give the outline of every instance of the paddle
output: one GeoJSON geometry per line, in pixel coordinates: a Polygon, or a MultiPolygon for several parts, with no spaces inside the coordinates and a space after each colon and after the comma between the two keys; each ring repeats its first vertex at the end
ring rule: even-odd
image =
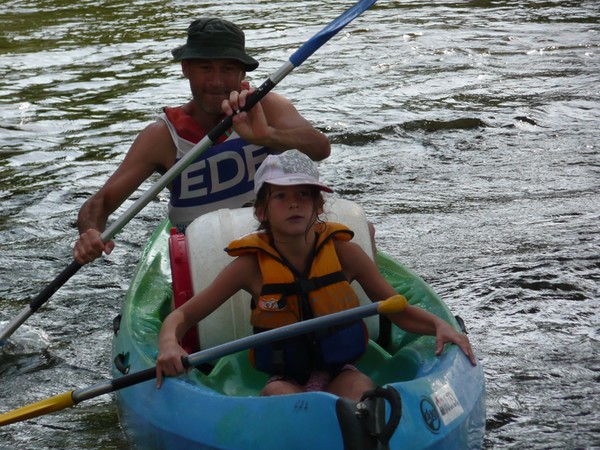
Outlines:
{"type": "MultiPolygon", "coordinates": [[[[247,100],[246,104],[242,111],[248,111],[257,103],[296,67],[300,65],[326,42],[348,24],[374,4],[377,0],[361,0],[325,27],[301,46],[294,54],[259,87],[252,94],[247,100]]],[[[227,116],[216,126],[117,219],[102,233],[101,237],[104,243],[110,240],[178,175],[201,154],[213,145],[232,125],[232,116],[227,116]]],[[[16,318],[7,325],[0,335],[0,346],[4,345],[5,341],[65,283],[83,266],[74,260],[70,265],[66,268],[18,314],[16,318]]]]}
{"type": "MultiPolygon", "coordinates": [[[[384,314],[400,312],[405,309],[408,304],[405,298],[399,294],[385,300],[336,313],[308,320],[246,337],[188,355],[183,361],[185,367],[194,367],[209,361],[256,346],[270,343],[298,335],[308,333],[319,329],[353,321],[377,314],[384,314]]],[[[89,387],[73,390],[27,406],[0,415],[0,426],[3,426],[67,408],[89,399],[156,378],[156,367],[147,369],[89,387]]]]}

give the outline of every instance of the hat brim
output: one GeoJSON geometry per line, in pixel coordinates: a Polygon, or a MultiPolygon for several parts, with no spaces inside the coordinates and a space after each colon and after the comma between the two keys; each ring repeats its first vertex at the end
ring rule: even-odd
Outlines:
{"type": "Polygon", "coordinates": [[[305,177],[298,175],[286,175],[286,176],[273,179],[265,180],[264,182],[272,185],[281,186],[306,185],[311,185],[319,187],[320,190],[325,192],[332,193],[335,191],[326,185],[315,180],[311,177],[305,177]]]}
{"type": "Polygon", "coordinates": [[[241,62],[247,72],[255,70],[259,65],[258,61],[250,56],[235,49],[222,49],[200,48],[189,47],[188,43],[171,51],[175,61],[180,61],[190,59],[203,59],[207,60],[222,59],[230,59],[241,62]]]}

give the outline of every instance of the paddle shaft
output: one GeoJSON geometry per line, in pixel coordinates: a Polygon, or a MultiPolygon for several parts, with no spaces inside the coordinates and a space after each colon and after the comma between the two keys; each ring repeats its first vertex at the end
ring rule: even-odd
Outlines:
{"type": "Polygon", "coordinates": [[[74,259],[59,275],[36,296],[4,329],[0,335],[0,347],[3,346],[6,341],[16,330],[22,324],[38,309],[63,285],[83,266],[76,261],[74,259]]]}
{"type": "MultiPolygon", "coordinates": [[[[246,337],[188,355],[183,360],[185,368],[197,366],[205,362],[211,361],[233,353],[299,335],[357,320],[380,313],[394,313],[403,311],[407,305],[406,299],[400,295],[396,295],[386,300],[319,317],[246,337]]],[[[6,425],[70,407],[83,401],[154,379],[156,375],[156,366],[86,388],[77,389],[0,415],[0,426],[6,425]]]]}
{"type": "MultiPolygon", "coordinates": [[[[253,347],[270,343],[315,331],[320,329],[358,320],[378,313],[383,302],[379,302],[300,322],[283,327],[248,336],[191,354],[182,359],[185,368],[195,367],[207,362],[215,360],[227,355],[246,350],[253,347]]],[[[76,403],[147,381],[156,378],[156,368],[153,367],[103,383],[90,387],[73,391],[73,401],[76,403]]],[[[401,305],[403,301],[393,297],[386,301],[401,305]]],[[[393,312],[400,306],[392,307],[393,312]]]]}
{"type": "MultiPolygon", "coordinates": [[[[296,67],[300,65],[334,35],[374,4],[377,0],[361,0],[330,23],[306,42],[277,70],[259,87],[250,95],[241,111],[248,111],[257,103],[296,67]]],[[[102,242],[108,242],[177,176],[232,127],[232,116],[227,116],[216,126],[137,200],[101,234],[102,242]]],[[[0,335],[0,346],[4,345],[6,340],[65,283],[83,266],[74,260],[69,266],[65,269],[27,306],[10,322],[0,335]]]]}

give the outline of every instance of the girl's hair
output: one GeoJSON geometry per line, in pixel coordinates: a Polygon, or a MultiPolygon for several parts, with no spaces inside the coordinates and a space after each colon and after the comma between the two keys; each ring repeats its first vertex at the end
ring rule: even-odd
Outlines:
{"type": "MultiPolygon", "coordinates": [[[[271,185],[265,182],[258,192],[256,198],[254,205],[254,214],[259,223],[257,230],[259,231],[263,230],[269,233],[271,232],[269,220],[267,216],[263,221],[259,220],[256,212],[259,208],[266,212],[271,194],[271,185]]],[[[316,222],[323,222],[318,215],[318,211],[323,208],[324,203],[324,199],[322,192],[318,186],[306,185],[310,190],[313,201],[313,209],[316,214],[316,222]]]]}

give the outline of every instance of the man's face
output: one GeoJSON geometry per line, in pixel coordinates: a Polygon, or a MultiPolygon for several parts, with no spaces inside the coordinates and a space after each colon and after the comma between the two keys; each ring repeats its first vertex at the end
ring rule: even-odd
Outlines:
{"type": "Polygon", "coordinates": [[[231,91],[240,91],[241,84],[245,77],[245,71],[242,65],[238,61],[226,59],[210,60],[193,59],[182,61],[182,65],[183,73],[189,81],[193,97],[201,110],[210,115],[223,115],[222,106],[223,100],[228,99],[231,91]]]}

